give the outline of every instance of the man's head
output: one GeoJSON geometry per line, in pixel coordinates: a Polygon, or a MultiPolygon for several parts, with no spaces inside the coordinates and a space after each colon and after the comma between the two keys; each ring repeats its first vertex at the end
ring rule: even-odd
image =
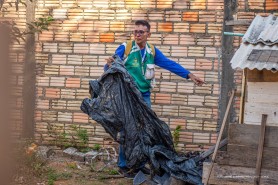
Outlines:
{"type": "Polygon", "coordinates": [[[144,47],[146,43],[148,38],[149,38],[151,34],[150,31],[150,25],[147,21],[143,20],[137,20],[135,23],[134,34],[134,38],[135,42],[139,45],[140,48],[144,47]]]}

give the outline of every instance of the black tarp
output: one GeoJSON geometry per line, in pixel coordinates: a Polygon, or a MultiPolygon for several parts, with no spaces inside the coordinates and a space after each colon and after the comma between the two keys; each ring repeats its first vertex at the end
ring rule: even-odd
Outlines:
{"type": "Polygon", "coordinates": [[[202,174],[201,163],[196,164],[195,160],[179,156],[175,151],[171,134],[168,125],[163,121],[159,119],[153,110],[146,105],[133,79],[128,73],[118,56],[114,56],[115,61],[109,69],[97,80],[90,81],[89,86],[92,99],[87,98],[82,101],[81,110],[104,127],[105,131],[111,135],[113,139],[120,142],[124,149],[126,158],[127,165],[129,168],[136,169],[140,168],[145,162],[149,162],[152,168],[157,172],[162,171],[166,172],[175,177],[191,184],[201,184],[201,178],[202,174]],[[121,131],[121,140],[118,136],[121,131]]]}

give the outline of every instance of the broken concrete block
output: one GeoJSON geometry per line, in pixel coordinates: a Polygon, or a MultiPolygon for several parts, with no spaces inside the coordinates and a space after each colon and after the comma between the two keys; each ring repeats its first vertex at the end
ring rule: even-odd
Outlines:
{"type": "Polygon", "coordinates": [[[85,163],[91,163],[91,159],[96,156],[99,152],[93,150],[91,151],[90,151],[86,153],[85,154],[85,163]]]}
{"type": "Polygon", "coordinates": [[[72,157],[74,153],[78,151],[76,148],[72,147],[68,148],[63,151],[63,155],[68,157],[72,157]]]}
{"type": "Polygon", "coordinates": [[[36,155],[41,158],[44,159],[48,159],[51,155],[55,153],[52,149],[46,146],[39,146],[37,147],[37,151],[36,155]]]}
{"type": "Polygon", "coordinates": [[[76,161],[83,162],[85,161],[85,154],[81,152],[76,152],[72,154],[72,159],[76,161]]]}

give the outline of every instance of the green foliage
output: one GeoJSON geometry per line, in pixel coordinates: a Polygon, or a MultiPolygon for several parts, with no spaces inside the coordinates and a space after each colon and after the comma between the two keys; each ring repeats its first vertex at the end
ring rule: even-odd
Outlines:
{"type": "Polygon", "coordinates": [[[78,146],[82,148],[87,147],[88,145],[89,138],[88,134],[87,129],[83,129],[79,127],[76,126],[78,125],[71,125],[71,127],[73,130],[77,138],[76,139],[73,135],[73,142],[74,142],[76,147],[78,147],[78,146]]]}
{"type": "Polygon", "coordinates": [[[11,21],[2,21],[0,24],[3,24],[7,26],[11,29],[11,39],[19,43],[20,43],[20,39],[21,40],[25,41],[25,37],[27,34],[31,34],[40,33],[45,30],[48,30],[49,25],[54,21],[53,17],[49,16],[47,17],[45,17],[39,18],[35,21],[31,23],[27,23],[28,27],[28,30],[24,30],[24,31],[19,29],[17,24],[15,22],[11,21]]]}
{"type": "Polygon", "coordinates": [[[60,180],[64,180],[68,179],[72,177],[72,175],[73,174],[64,172],[62,173],[57,173],[56,170],[55,170],[51,168],[49,168],[48,171],[47,175],[47,179],[48,185],[54,185],[55,181],[60,180]]]}
{"type": "Polygon", "coordinates": [[[98,151],[102,148],[101,147],[100,144],[96,144],[93,146],[93,150],[98,151]]]}
{"type": "Polygon", "coordinates": [[[87,129],[81,128],[79,126],[75,125],[71,125],[72,132],[70,133],[66,133],[63,127],[64,126],[51,125],[50,123],[47,128],[48,128],[48,130],[49,136],[53,138],[52,144],[63,148],[74,147],[78,148],[81,152],[86,152],[90,151],[90,148],[88,147],[89,137],[87,129]]]}
{"type": "Polygon", "coordinates": [[[35,152],[31,154],[25,154],[25,155],[24,159],[23,159],[26,165],[32,169],[32,173],[36,176],[40,176],[46,172],[47,171],[46,164],[46,160],[41,159],[35,152]]]}
{"type": "Polygon", "coordinates": [[[72,146],[72,144],[70,142],[69,138],[69,134],[68,134],[63,130],[63,126],[60,126],[48,124],[48,126],[47,127],[49,136],[53,138],[52,144],[58,146],[63,147],[61,148],[66,148],[72,146]]]}
{"type": "Polygon", "coordinates": [[[74,162],[70,162],[72,163],[67,163],[67,167],[71,169],[77,169],[77,164],[74,162]]]}
{"type": "Polygon", "coordinates": [[[36,32],[40,33],[45,30],[49,31],[48,30],[48,28],[50,24],[54,21],[54,18],[50,16],[46,17],[43,17],[39,18],[35,21],[31,23],[27,23],[28,27],[30,31],[26,34],[31,33],[38,33],[36,32]]]}
{"type": "Polygon", "coordinates": [[[179,124],[175,129],[172,134],[174,145],[176,148],[179,142],[180,137],[181,127],[179,124]]]}
{"type": "Polygon", "coordinates": [[[119,174],[118,170],[114,169],[109,169],[108,172],[109,175],[118,175],[119,174]]]}

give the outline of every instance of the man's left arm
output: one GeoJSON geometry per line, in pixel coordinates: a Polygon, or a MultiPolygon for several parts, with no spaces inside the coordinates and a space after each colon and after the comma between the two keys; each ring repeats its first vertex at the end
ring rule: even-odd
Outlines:
{"type": "Polygon", "coordinates": [[[204,81],[198,77],[196,76],[186,69],[179,64],[167,58],[160,50],[155,47],[155,54],[154,61],[155,65],[157,65],[162,68],[168,70],[173,73],[184,78],[191,79],[196,85],[201,86],[204,84],[204,81]]]}

